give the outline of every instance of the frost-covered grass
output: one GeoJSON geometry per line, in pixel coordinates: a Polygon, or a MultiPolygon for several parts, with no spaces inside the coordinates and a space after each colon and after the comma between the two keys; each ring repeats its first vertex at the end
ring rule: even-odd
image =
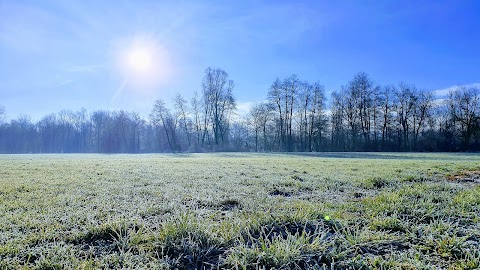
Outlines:
{"type": "Polygon", "coordinates": [[[376,269],[480,269],[480,183],[480,154],[358,153],[292,154],[217,154],[149,155],[0,155],[0,269],[21,269],[175,268],[184,269],[207,268],[255,269],[259,268],[376,269]]]}

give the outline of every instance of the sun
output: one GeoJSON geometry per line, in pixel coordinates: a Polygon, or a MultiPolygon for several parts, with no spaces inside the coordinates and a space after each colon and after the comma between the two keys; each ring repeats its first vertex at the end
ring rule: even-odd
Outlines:
{"type": "Polygon", "coordinates": [[[134,48],[129,52],[128,53],[128,61],[127,63],[132,71],[133,72],[141,74],[148,73],[152,71],[154,58],[154,52],[152,52],[149,48],[143,47],[137,47],[139,48],[134,48]]]}
{"type": "Polygon", "coordinates": [[[131,91],[152,91],[158,88],[162,83],[166,83],[172,74],[173,66],[170,60],[170,54],[160,41],[148,35],[138,35],[133,37],[120,40],[115,45],[114,52],[116,69],[121,77],[122,84],[131,91]]]}

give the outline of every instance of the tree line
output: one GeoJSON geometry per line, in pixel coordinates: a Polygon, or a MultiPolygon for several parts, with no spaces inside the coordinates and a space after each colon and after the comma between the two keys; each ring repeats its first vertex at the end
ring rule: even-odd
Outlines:
{"type": "Polygon", "coordinates": [[[34,124],[28,116],[21,116],[14,120],[4,121],[5,107],[0,106],[0,153],[138,153],[163,152],[244,151],[318,152],[323,151],[480,151],[480,92],[478,88],[462,86],[453,89],[444,97],[436,96],[434,92],[420,89],[411,84],[401,83],[397,85],[377,85],[366,73],[360,72],[327,99],[324,87],[320,82],[306,82],[294,74],[282,79],[278,78],[271,84],[264,101],[254,104],[247,115],[239,116],[236,109],[237,105],[233,94],[235,86],[226,71],[216,68],[206,68],[200,92],[194,92],[190,101],[179,94],[169,103],[161,99],[155,101],[148,119],[142,119],[136,112],[98,110],[90,113],[83,109],[76,112],[67,110],[45,116],[34,124]]]}

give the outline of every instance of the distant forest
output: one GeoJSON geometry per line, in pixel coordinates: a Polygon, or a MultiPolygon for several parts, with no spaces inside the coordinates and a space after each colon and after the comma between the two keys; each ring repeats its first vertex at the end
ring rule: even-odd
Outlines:
{"type": "Polygon", "coordinates": [[[84,109],[76,112],[67,110],[45,116],[38,122],[32,122],[27,115],[11,121],[2,121],[6,108],[0,105],[0,153],[135,153],[168,152],[253,151],[263,152],[278,151],[282,152],[355,151],[480,151],[480,89],[460,86],[450,91],[445,97],[435,96],[435,92],[418,89],[413,85],[402,83],[395,85],[377,85],[366,73],[358,73],[347,84],[331,94],[328,105],[324,87],[318,82],[305,82],[295,75],[273,81],[264,101],[253,105],[248,115],[241,117],[237,115],[234,94],[234,84],[225,71],[220,69],[207,68],[202,83],[202,93],[195,92],[191,100],[187,100],[179,94],[168,105],[162,100],[154,101],[149,119],[143,119],[135,112],[101,110],[88,112],[84,109]]]}

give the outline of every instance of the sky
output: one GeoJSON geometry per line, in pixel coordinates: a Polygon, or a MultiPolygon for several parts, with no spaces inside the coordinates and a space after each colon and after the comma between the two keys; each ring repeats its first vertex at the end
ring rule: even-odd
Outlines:
{"type": "Polygon", "coordinates": [[[247,111],[250,105],[266,98],[268,89],[274,80],[296,74],[303,80],[324,84],[327,95],[349,82],[358,71],[366,72],[376,84],[411,83],[422,89],[440,91],[458,85],[480,85],[480,1],[453,0],[449,1],[368,1],[265,1],[255,0],[233,1],[153,1],[44,0],[40,1],[0,0],[0,105],[4,105],[8,120],[27,114],[34,120],[65,109],[76,110],[83,108],[89,110],[123,110],[139,112],[142,117],[147,117],[156,99],[163,99],[170,104],[177,92],[190,99],[194,91],[201,92],[201,83],[206,67],[222,68],[235,83],[234,94],[241,112],[247,111]]]}

